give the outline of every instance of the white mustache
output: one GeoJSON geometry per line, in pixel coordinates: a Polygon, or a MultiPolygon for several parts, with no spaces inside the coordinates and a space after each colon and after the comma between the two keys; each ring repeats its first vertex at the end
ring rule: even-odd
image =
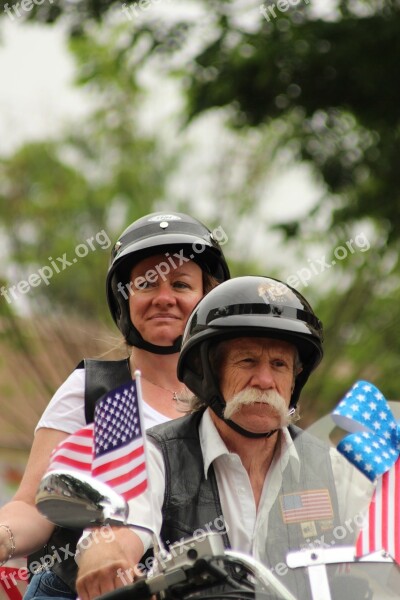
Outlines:
{"type": "Polygon", "coordinates": [[[243,406],[259,403],[266,404],[273,408],[280,420],[280,427],[286,427],[293,419],[291,418],[294,411],[288,409],[287,401],[275,390],[269,390],[265,391],[254,388],[247,388],[234,396],[226,405],[224,412],[224,418],[229,419],[238,412],[240,411],[243,406]]]}

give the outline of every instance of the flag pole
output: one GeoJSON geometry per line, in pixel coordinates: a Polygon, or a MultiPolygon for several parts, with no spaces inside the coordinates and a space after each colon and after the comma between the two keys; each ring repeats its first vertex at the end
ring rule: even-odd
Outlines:
{"type": "MultiPolygon", "coordinates": [[[[144,421],[142,412],[142,408],[141,371],[137,368],[134,372],[138,399],[137,405],[138,405],[139,418],[142,434],[146,466],[149,465],[147,443],[147,438],[144,427],[144,421]]],[[[161,565],[162,565],[168,554],[159,535],[153,521],[151,527],[153,531],[153,539],[154,555],[161,565]]],[[[151,481],[149,476],[147,476],[147,483],[151,508],[152,520],[155,513],[153,503],[153,496],[151,492],[151,481]]]]}

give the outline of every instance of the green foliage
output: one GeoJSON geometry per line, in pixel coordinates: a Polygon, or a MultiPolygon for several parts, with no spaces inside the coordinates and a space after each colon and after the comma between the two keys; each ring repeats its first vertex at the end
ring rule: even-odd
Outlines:
{"type": "Polygon", "coordinates": [[[40,312],[67,311],[94,318],[109,318],[105,300],[105,279],[111,248],[117,237],[130,222],[148,212],[163,198],[165,177],[173,158],[165,157],[154,140],[140,132],[137,123],[137,104],[140,100],[140,91],[136,83],[135,72],[126,55],[118,56],[118,41],[124,32],[117,28],[110,37],[98,31],[72,42],[71,46],[79,66],[79,83],[93,100],[94,108],[82,123],[71,124],[69,131],[57,141],[26,144],[12,156],[0,159],[0,229],[8,249],[8,263],[17,266],[3,274],[7,279],[8,296],[1,298],[2,304],[9,303],[9,310],[21,302],[40,312]]]}

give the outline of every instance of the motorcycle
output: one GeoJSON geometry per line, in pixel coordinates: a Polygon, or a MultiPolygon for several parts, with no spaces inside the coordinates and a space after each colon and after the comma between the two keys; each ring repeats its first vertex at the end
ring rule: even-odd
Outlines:
{"type": "MultiPolygon", "coordinates": [[[[327,543],[323,535],[309,543],[313,527],[312,522],[305,522],[300,524],[304,531],[305,544],[291,546],[286,556],[286,570],[285,576],[276,568],[267,567],[265,563],[236,551],[224,548],[223,537],[213,530],[173,544],[166,550],[154,534],[154,561],[150,570],[135,581],[102,596],[100,600],[145,600],[154,596],[162,600],[253,600],[391,600],[400,597],[400,568],[385,551],[379,551],[356,558],[354,543],[347,544],[348,536],[340,529],[327,543]],[[292,576],[300,585],[291,585],[292,576]]],[[[129,521],[129,511],[127,503],[107,485],[87,475],[75,471],[57,470],[45,476],[40,485],[36,500],[37,507],[48,519],[57,525],[69,528],[87,528],[109,526],[129,526],[149,531],[147,528],[129,521]]],[[[329,417],[325,417],[309,428],[310,432],[331,445],[344,434],[335,427],[329,417]]],[[[350,519],[345,522],[350,529],[355,526],[350,519]]],[[[391,403],[393,412],[399,412],[398,407],[391,403]]],[[[328,527],[327,519],[321,521],[323,527],[328,527]]],[[[290,518],[285,527],[291,528],[290,518]]],[[[298,501],[295,493],[292,499],[298,501]]]]}

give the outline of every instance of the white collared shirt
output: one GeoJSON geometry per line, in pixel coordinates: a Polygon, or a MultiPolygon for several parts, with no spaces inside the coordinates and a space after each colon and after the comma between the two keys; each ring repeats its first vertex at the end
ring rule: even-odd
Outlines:
{"type": "MultiPolygon", "coordinates": [[[[246,553],[262,560],[269,514],[281,488],[283,473],[290,460],[293,477],[300,479],[300,459],[293,441],[287,429],[283,429],[279,438],[279,444],[265,479],[259,504],[259,510],[257,511],[249,476],[238,455],[229,451],[218,432],[207,409],[202,417],[199,429],[200,443],[204,461],[205,477],[207,477],[210,465],[214,466],[223,514],[232,549],[246,553]]],[[[162,507],[164,499],[165,479],[164,463],[161,451],[150,440],[147,445],[148,459],[148,473],[151,490],[129,502],[129,521],[152,528],[159,534],[162,523],[162,507]]],[[[338,497],[341,522],[346,522],[361,511],[365,511],[368,506],[374,487],[367,479],[333,448],[330,452],[335,483],[338,497]]],[[[136,530],[142,541],[146,550],[152,545],[151,535],[136,530]]]]}

